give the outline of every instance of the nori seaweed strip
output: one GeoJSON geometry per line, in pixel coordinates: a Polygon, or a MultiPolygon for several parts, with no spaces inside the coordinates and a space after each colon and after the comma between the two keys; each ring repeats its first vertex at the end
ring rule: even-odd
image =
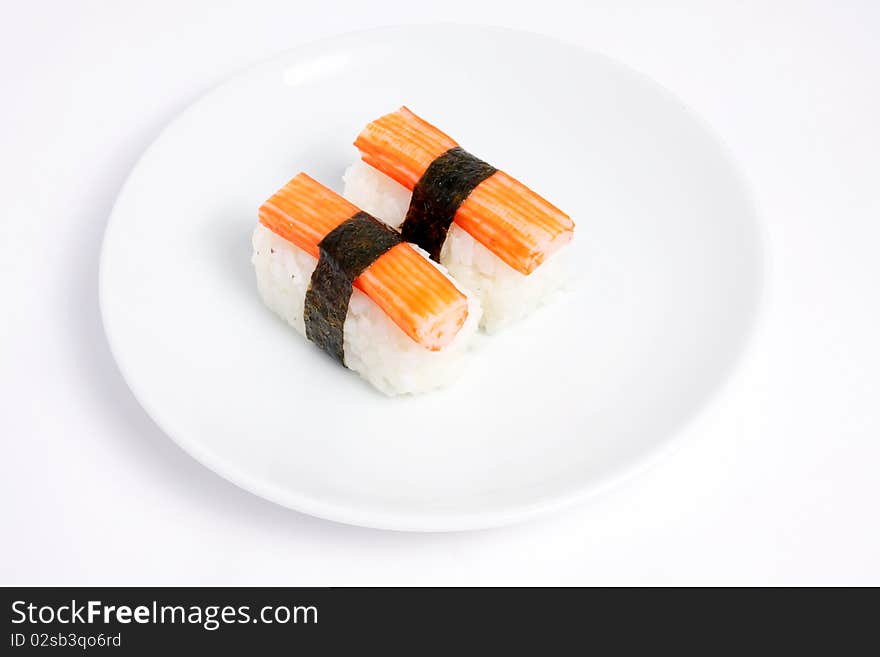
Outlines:
{"type": "Polygon", "coordinates": [[[319,244],[319,260],[311,278],[304,305],[304,319],[307,338],[338,361],[344,366],[343,329],[353,288],[353,281],[378,258],[403,240],[397,232],[365,212],[359,212],[327,234],[319,244]]]}
{"type": "Polygon", "coordinates": [[[454,147],[436,158],[429,166],[414,187],[411,202],[404,222],[401,228],[403,239],[416,244],[428,252],[433,260],[439,261],[440,253],[449,228],[459,207],[479,184],[496,172],[495,168],[459,147],[454,147]]]}

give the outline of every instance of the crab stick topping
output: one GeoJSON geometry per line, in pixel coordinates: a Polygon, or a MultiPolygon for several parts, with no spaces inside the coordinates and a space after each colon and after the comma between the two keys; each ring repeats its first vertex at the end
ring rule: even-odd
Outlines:
{"type": "MultiPolygon", "coordinates": [[[[407,243],[401,242],[379,257],[354,281],[354,285],[374,302],[413,340],[430,350],[439,350],[450,343],[466,320],[468,312],[467,299],[452,282],[407,243]]],[[[357,207],[305,174],[299,173],[259,208],[259,220],[263,225],[317,259],[320,254],[320,242],[332,230],[359,212],[357,207]]]]}
{"type": "MultiPolygon", "coordinates": [[[[561,247],[571,240],[575,224],[568,215],[504,172],[499,170],[479,184],[461,204],[455,214],[454,222],[510,266],[525,275],[530,273],[561,247]]],[[[367,125],[354,142],[364,161],[412,191],[435,158],[459,145],[447,135],[403,106],[397,111],[383,116],[367,125]]]]}

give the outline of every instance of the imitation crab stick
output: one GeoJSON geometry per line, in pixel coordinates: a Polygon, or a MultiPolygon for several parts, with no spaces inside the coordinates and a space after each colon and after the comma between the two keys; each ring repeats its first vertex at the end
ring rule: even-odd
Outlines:
{"type": "MultiPolygon", "coordinates": [[[[451,210],[454,223],[487,248],[510,267],[524,275],[529,275],[549,257],[572,239],[574,223],[569,216],[517,180],[462,151],[453,139],[403,106],[397,111],[383,116],[367,125],[354,142],[363,161],[412,191],[425,181],[430,168],[447,154],[460,152],[469,158],[461,168],[476,167],[480,174],[475,185],[464,192],[465,198],[451,210]]],[[[462,174],[452,183],[440,176],[433,179],[434,193],[442,198],[444,185],[461,184],[462,174]]],[[[419,243],[430,253],[433,245],[419,243]]],[[[436,206],[435,199],[428,198],[428,205],[436,206]]],[[[441,238],[445,237],[447,226],[443,226],[441,238]]],[[[404,237],[408,233],[404,223],[404,237]]]]}
{"type": "MultiPolygon", "coordinates": [[[[447,277],[406,242],[399,242],[380,255],[355,278],[352,285],[364,293],[412,340],[430,350],[436,351],[445,347],[453,340],[468,317],[468,299],[447,277]]],[[[321,256],[322,240],[339,226],[360,213],[359,208],[305,174],[299,173],[259,208],[259,222],[273,232],[317,259],[321,256]]]]}

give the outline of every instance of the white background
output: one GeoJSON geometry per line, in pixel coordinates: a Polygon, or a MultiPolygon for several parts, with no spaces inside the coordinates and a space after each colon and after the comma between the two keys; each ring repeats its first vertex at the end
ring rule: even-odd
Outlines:
{"type": "Polygon", "coordinates": [[[0,2],[0,290],[4,309],[0,325],[0,523],[0,584],[252,584],[275,585],[456,584],[880,584],[880,127],[880,4],[873,2],[607,2],[309,2],[84,2],[0,2]],[[370,26],[439,20],[488,23],[543,32],[605,53],[657,79],[705,117],[734,152],[754,190],[765,225],[770,258],[763,322],[733,380],[707,410],[689,425],[681,447],[649,472],[586,504],[516,527],[457,534],[401,534],[348,527],[296,514],[241,491],[190,459],[155,427],[126,388],[107,349],[97,306],[97,262],[102,234],[116,193],[141,152],[176,113],[230,73],[305,41],[370,26]]]}

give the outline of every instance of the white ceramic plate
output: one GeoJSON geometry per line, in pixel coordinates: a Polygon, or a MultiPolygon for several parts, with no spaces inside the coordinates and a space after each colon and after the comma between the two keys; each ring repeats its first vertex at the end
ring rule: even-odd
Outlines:
{"type": "Polygon", "coordinates": [[[352,524],[408,530],[452,530],[505,524],[586,496],[648,462],[708,400],[732,370],[753,322],[760,288],[761,250],[753,211],[740,177],[715,138],[683,104],[648,79],[600,55],[540,36],[491,28],[426,26],[369,31],[301,47],[233,78],[185,110],[146,152],[122,190],[106,232],[100,277],[101,306],[110,346],[128,383],[149,415],[192,456],[242,488],[300,511],[352,524]],[[364,123],[405,103],[452,135],[466,148],[517,176],[570,213],[575,220],[578,270],[571,294],[500,336],[483,339],[465,378],[446,391],[414,398],[388,399],[329,359],[271,314],[259,301],[250,260],[250,237],[259,204],[301,169],[340,191],[342,171],[355,155],[351,142],[364,123]]]}

